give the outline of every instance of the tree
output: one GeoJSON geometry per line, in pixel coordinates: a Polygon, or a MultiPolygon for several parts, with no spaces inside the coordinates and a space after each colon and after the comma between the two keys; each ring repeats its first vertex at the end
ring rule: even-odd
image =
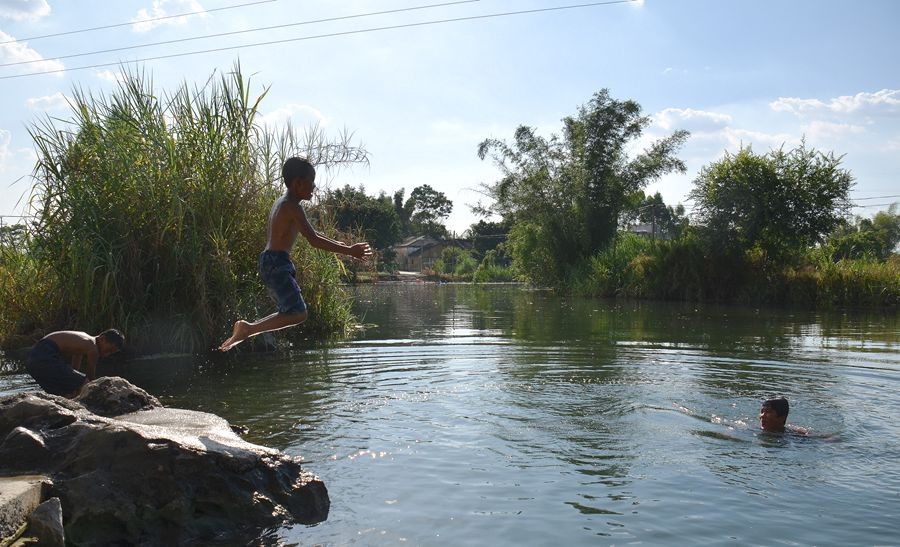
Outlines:
{"type": "Polygon", "coordinates": [[[440,273],[461,276],[465,276],[473,273],[479,264],[474,260],[470,252],[461,248],[453,246],[448,246],[442,250],[441,258],[435,263],[435,271],[440,273]]]}
{"type": "Polygon", "coordinates": [[[404,205],[404,199],[405,189],[402,188],[396,192],[393,197],[393,207],[397,215],[400,222],[400,229],[401,237],[411,236],[409,212],[404,205]]]}
{"type": "Polygon", "coordinates": [[[467,232],[467,237],[472,240],[474,252],[479,257],[483,257],[489,250],[494,250],[505,241],[508,236],[509,230],[509,223],[504,221],[498,222],[492,222],[483,220],[479,220],[478,222],[471,225],[467,232]]]}
{"type": "Polygon", "coordinates": [[[410,228],[412,233],[419,235],[427,235],[439,238],[446,237],[448,233],[443,223],[452,211],[453,205],[444,193],[440,192],[426,184],[413,189],[404,206],[410,220],[410,228]]]}
{"type": "Polygon", "coordinates": [[[881,260],[885,260],[895,251],[900,240],[900,214],[897,214],[897,205],[893,204],[887,211],[879,211],[873,219],[857,218],[854,224],[847,222],[842,223],[829,238],[828,243],[832,250],[832,256],[837,259],[875,258],[881,260]]]}
{"type": "Polygon", "coordinates": [[[637,102],[614,100],[605,89],[594,95],[588,103],[580,107],[576,116],[563,119],[562,136],[552,135],[549,140],[538,136],[533,128],[521,126],[516,130],[513,143],[488,138],[479,145],[478,154],[481,159],[491,157],[502,172],[501,180],[484,187],[485,193],[495,201],[485,212],[497,213],[511,222],[509,249],[515,261],[532,282],[543,285],[557,285],[562,282],[566,270],[609,245],[616,234],[621,214],[633,200],[635,194],[650,182],[672,171],[685,172],[685,165],[674,155],[688,137],[687,131],[677,131],[670,136],[657,141],[632,159],[628,153],[629,144],[639,138],[650,119],[641,115],[641,107],[637,102]]]}
{"type": "Polygon", "coordinates": [[[338,229],[345,232],[361,231],[375,249],[383,250],[397,242],[401,236],[401,222],[391,198],[383,193],[376,197],[367,196],[363,187],[356,189],[348,185],[343,188],[329,192],[322,204],[331,210],[338,229]]]}
{"type": "Polygon", "coordinates": [[[13,224],[11,225],[0,225],[0,247],[7,247],[12,249],[21,248],[25,240],[26,226],[23,224],[13,224]]]}
{"type": "Polygon", "coordinates": [[[640,199],[630,216],[630,221],[653,225],[653,235],[671,239],[678,239],[689,224],[686,216],[684,207],[680,204],[675,207],[667,206],[659,192],[651,196],[645,196],[639,191],[640,199]]]}
{"type": "Polygon", "coordinates": [[[808,148],[805,143],[788,152],[782,148],[763,155],[754,154],[750,147],[742,147],[737,154],[726,154],[723,159],[702,168],[690,194],[696,205],[695,214],[700,224],[706,227],[708,236],[718,245],[744,251],[758,246],[771,260],[782,261],[791,254],[823,241],[840,223],[850,210],[848,194],[854,180],[849,171],[840,168],[842,158],[808,148]]]}
{"type": "Polygon", "coordinates": [[[895,251],[900,243],[900,214],[897,213],[897,203],[891,205],[887,211],[879,211],[874,217],[872,221],[873,229],[881,234],[884,244],[881,254],[882,258],[886,258],[895,251]]]}

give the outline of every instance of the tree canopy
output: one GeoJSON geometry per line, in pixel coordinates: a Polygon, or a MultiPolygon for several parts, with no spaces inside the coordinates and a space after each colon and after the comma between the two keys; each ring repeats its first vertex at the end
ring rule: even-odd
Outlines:
{"type": "Polygon", "coordinates": [[[774,258],[783,258],[788,254],[820,242],[839,225],[850,209],[848,194],[853,184],[851,172],[840,168],[842,158],[820,152],[806,146],[805,142],[798,147],[786,152],[783,148],[761,155],[755,154],[749,146],[734,154],[726,153],[724,158],[701,169],[690,195],[695,201],[695,219],[707,229],[710,239],[722,245],[743,250],[758,247],[774,258]]]}
{"type": "Polygon", "coordinates": [[[880,211],[871,219],[858,217],[854,223],[846,222],[840,225],[831,236],[829,240],[833,255],[837,259],[875,258],[881,260],[887,259],[895,250],[900,242],[900,214],[897,214],[897,205],[893,204],[887,211],[880,211]]]}
{"type": "Polygon", "coordinates": [[[367,195],[362,187],[357,189],[348,185],[343,188],[331,191],[322,203],[333,214],[336,226],[340,230],[346,232],[362,232],[366,240],[376,249],[382,250],[396,243],[402,236],[402,229],[401,220],[394,207],[392,198],[383,192],[375,197],[367,195]]]}
{"type": "Polygon", "coordinates": [[[424,184],[413,189],[404,205],[409,223],[410,235],[428,235],[439,238],[446,237],[448,233],[443,223],[452,211],[453,205],[443,192],[436,191],[429,184],[424,184]]]}
{"type": "Polygon", "coordinates": [[[533,282],[552,286],[561,282],[566,269],[609,245],[616,234],[621,214],[632,202],[635,194],[652,181],[672,171],[685,172],[685,164],[674,155],[690,135],[684,130],[654,142],[632,159],[628,152],[650,121],[635,101],[616,101],[605,88],[594,95],[588,103],[579,107],[577,114],[563,119],[562,136],[553,135],[548,139],[539,136],[533,128],[521,125],[516,131],[512,143],[488,138],[479,145],[478,154],[481,159],[492,158],[501,171],[502,179],[485,187],[485,193],[495,201],[487,212],[497,213],[512,223],[509,244],[512,255],[533,282]]]}

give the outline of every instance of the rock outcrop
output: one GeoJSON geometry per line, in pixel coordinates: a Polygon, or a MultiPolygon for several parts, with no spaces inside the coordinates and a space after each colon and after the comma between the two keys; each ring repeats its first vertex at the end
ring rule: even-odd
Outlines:
{"type": "Polygon", "coordinates": [[[329,501],[325,485],[310,473],[302,471],[299,460],[274,450],[243,441],[225,420],[212,414],[163,407],[155,398],[120,378],[103,378],[88,384],[80,397],[73,401],[40,392],[23,393],[0,400],[0,468],[3,474],[41,474],[53,479],[47,496],[59,498],[67,543],[79,545],[181,545],[251,539],[266,528],[289,523],[317,523],[328,517],[329,501]]]}

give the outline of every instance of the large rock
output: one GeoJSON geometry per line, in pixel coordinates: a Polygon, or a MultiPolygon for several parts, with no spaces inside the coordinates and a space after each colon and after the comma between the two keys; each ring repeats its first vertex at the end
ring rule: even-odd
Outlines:
{"type": "Polygon", "coordinates": [[[76,401],[38,392],[22,393],[0,400],[0,467],[4,474],[41,474],[51,477],[53,484],[48,495],[60,498],[67,542],[78,545],[134,544],[143,545],[185,545],[216,541],[247,541],[266,528],[283,524],[320,522],[328,516],[329,502],[326,486],[312,474],[302,471],[299,460],[277,451],[243,441],[222,418],[206,413],[161,407],[158,400],[119,378],[104,378],[90,383],[76,401]]]}

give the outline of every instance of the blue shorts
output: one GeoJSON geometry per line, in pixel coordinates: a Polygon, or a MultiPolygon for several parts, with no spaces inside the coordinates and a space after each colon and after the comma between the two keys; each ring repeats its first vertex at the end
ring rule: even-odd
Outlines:
{"type": "Polygon", "coordinates": [[[287,314],[302,313],[306,311],[307,307],[302,297],[299,285],[296,280],[296,270],[287,251],[265,251],[259,255],[258,265],[259,273],[271,298],[277,303],[278,312],[287,314]]]}
{"type": "Polygon", "coordinates": [[[47,393],[63,396],[71,395],[79,389],[85,381],[86,375],[78,371],[74,370],[64,358],[56,343],[50,340],[42,339],[29,352],[26,363],[26,370],[47,393]]]}

